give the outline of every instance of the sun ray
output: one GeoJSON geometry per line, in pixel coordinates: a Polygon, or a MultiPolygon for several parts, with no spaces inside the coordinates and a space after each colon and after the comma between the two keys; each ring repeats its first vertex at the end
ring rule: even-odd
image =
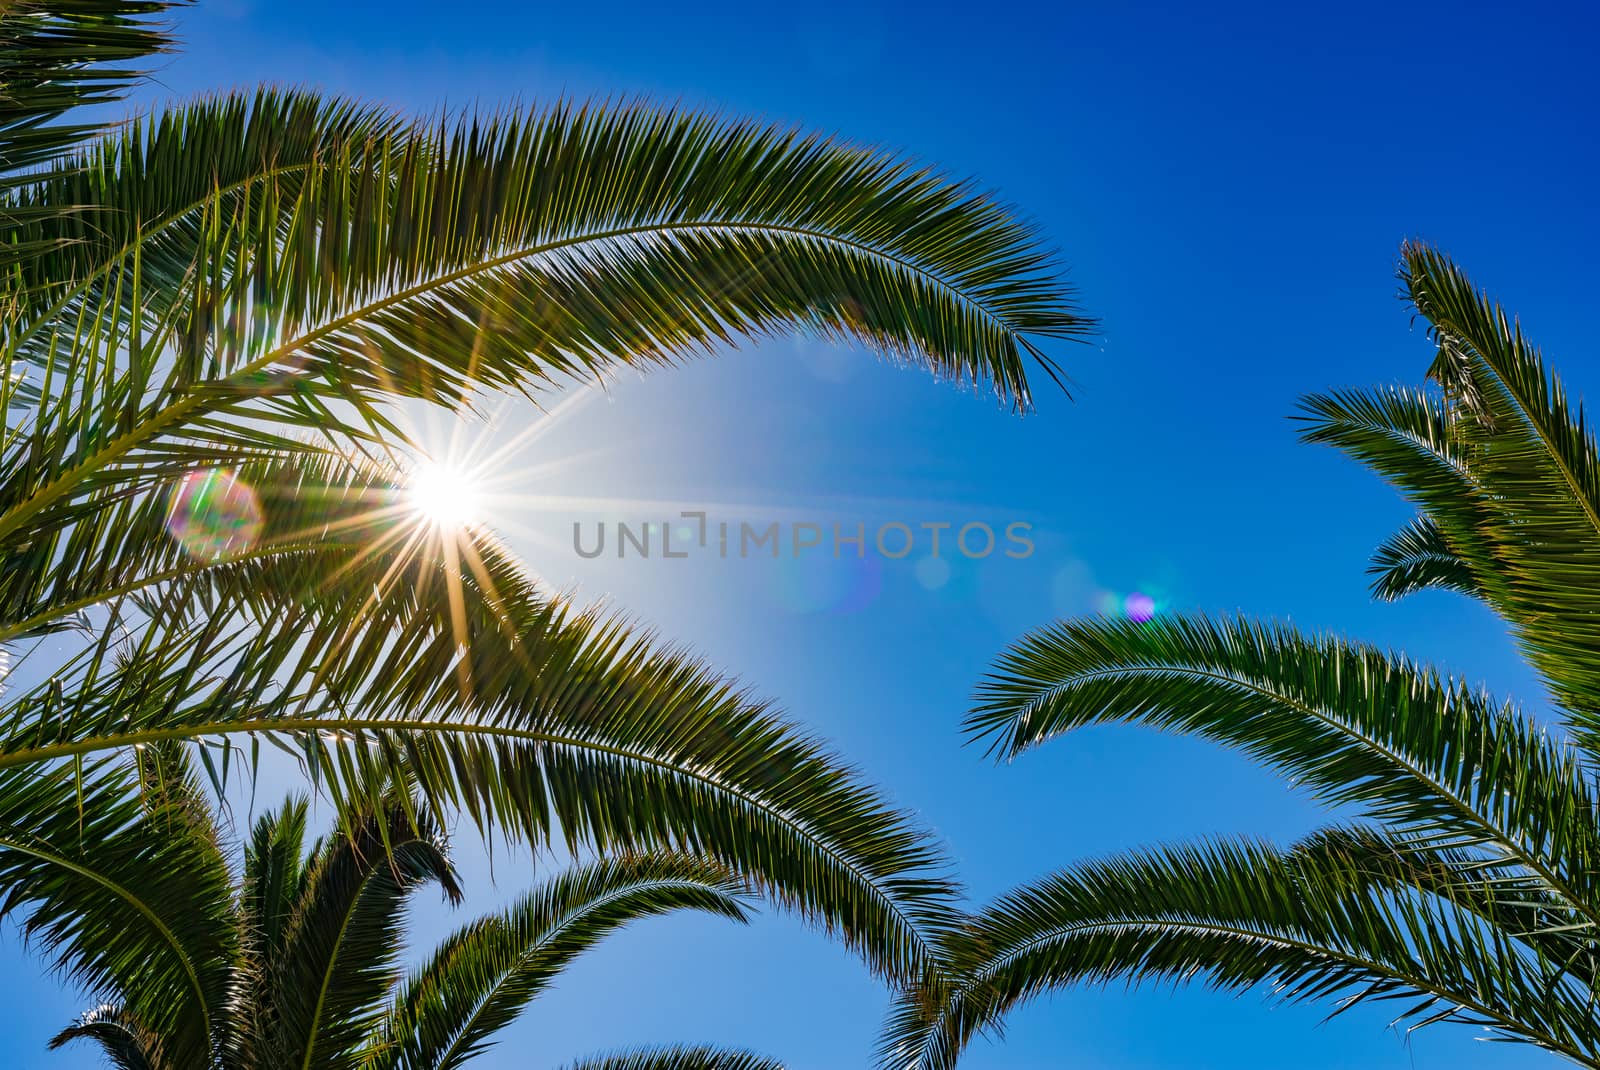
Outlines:
{"type": "MultiPolygon", "coordinates": [[[[495,449],[483,462],[488,466],[496,466],[530,446],[562,424],[567,419],[580,410],[589,407],[602,393],[599,389],[577,389],[546,410],[541,409],[541,416],[509,440],[495,449]]],[[[510,399],[497,410],[496,415],[504,411],[510,403],[510,399]]]]}
{"type": "MultiPolygon", "coordinates": [[[[573,389],[547,408],[538,406],[538,416],[507,437],[496,432],[517,422],[523,414],[510,406],[523,399],[507,399],[488,409],[445,415],[431,408],[401,406],[394,414],[404,427],[405,450],[392,458],[404,474],[402,487],[392,496],[377,496],[367,508],[338,521],[328,529],[351,530],[370,523],[374,530],[344,565],[353,569],[375,556],[393,556],[370,596],[369,608],[388,595],[417,566],[418,595],[435,583],[443,583],[450,620],[443,623],[459,652],[446,671],[467,698],[473,686],[472,626],[467,616],[467,588],[479,589],[491,608],[504,604],[489,557],[498,558],[501,537],[509,535],[540,553],[560,554],[562,547],[530,521],[588,509],[619,516],[664,511],[675,520],[683,503],[641,499],[569,497],[540,492],[580,462],[618,452],[618,446],[582,448],[534,463],[522,463],[522,454],[589,407],[603,391],[588,387],[573,389]]],[[[779,518],[770,507],[717,503],[708,509],[742,509],[745,516],[779,518]]],[[[528,562],[518,560],[531,582],[559,597],[548,577],[528,562]]],[[[335,640],[339,647],[358,640],[359,626],[335,640]]]]}
{"type": "Polygon", "coordinates": [[[461,556],[457,539],[445,537],[442,541],[447,565],[445,576],[447,594],[449,602],[453,638],[460,656],[456,662],[455,672],[461,699],[465,705],[472,698],[472,663],[470,645],[470,635],[467,627],[464,588],[461,575],[461,556]]]}

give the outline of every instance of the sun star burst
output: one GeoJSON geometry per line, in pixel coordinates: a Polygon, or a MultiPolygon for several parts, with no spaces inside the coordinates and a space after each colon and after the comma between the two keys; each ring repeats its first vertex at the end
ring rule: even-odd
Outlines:
{"type": "Polygon", "coordinates": [[[454,465],[425,460],[418,464],[408,478],[408,494],[411,507],[419,516],[440,531],[455,531],[478,522],[482,519],[483,495],[479,480],[474,474],[454,465]]]}

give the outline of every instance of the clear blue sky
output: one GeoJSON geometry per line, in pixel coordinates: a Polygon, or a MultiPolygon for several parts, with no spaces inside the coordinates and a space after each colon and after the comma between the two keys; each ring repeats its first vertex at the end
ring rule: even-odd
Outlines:
{"type": "MultiPolygon", "coordinates": [[[[161,74],[173,94],[266,80],[309,84],[417,109],[574,95],[639,94],[793,121],[900,148],[985,181],[1036,218],[1061,250],[1105,337],[1058,353],[1078,384],[1074,404],[1045,392],[1038,416],[1019,421],[984,399],[811,343],[774,343],[621,386],[569,414],[523,454],[523,493],[632,499],[846,519],[1028,519],[1040,547],[1031,560],[961,564],[932,589],[909,562],[811,567],[582,561],[569,550],[571,514],[555,506],[518,515],[519,543],[541,570],[694,646],[818,729],[944,838],[978,899],[1081,856],[1200,834],[1297,835],[1319,818],[1306,799],[1246,763],[1198,743],[1112,729],[1075,735],[1005,769],[960,746],[957,728],[971,686],[1004,643],[1055,615],[1092,611],[1097,591],[1151,590],[1173,607],[1247,611],[1399,645],[1538,704],[1541,696],[1491,618],[1451,596],[1376,607],[1365,596],[1365,555],[1407,512],[1378,481],[1333,454],[1297,445],[1286,417],[1302,392],[1421,377],[1430,351],[1396,297],[1395,250],[1408,235],[1438,241],[1515,310],[1581,393],[1600,386],[1585,315],[1597,288],[1595,17],[1580,5],[1367,4],[729,5],[297,0],[214,0],[182,18],[189,49],[161,74]]],[[[554,1067],[583,1052],[631,1042],[687,1040],[748,1044],[810,1070],[863,1065],[886,999],[858,964],[819,935],[770,916],[748,930],[687,918],[653,922],[611,941],[476,1064],[486,1070],[554,1067]]],[[[1551,1062],[1532,1050],[1483,1044],[1453,1026],[1397,1038],[1383,1009],[1362,1009],[1320,1026],[1324,1008],[1273,1008],[1266,996],[1220,997],[1197,989],[1067,993],[1015,1016],[1006,1044],[974,1049],[969,1068],[1515,1068],[1551,1062]]],[[[0,956],[0,1062],[21,1068],[93,1066],[87,1052],[48,1057],[42,1042],[79,1007],[6,938],[0,956]]],[[[472,899],[480,908],[514,892],[524,870],[503,858],[472,899]]],[[[416,912],[420,932],[437,934],[456,921],[428,896],[416,912]]],[[[462,842],[464,865],[483,875],[475,849],[462,842]]],[[[655,510],[628,506],[619,519],[650,519],[655,510]]]]}

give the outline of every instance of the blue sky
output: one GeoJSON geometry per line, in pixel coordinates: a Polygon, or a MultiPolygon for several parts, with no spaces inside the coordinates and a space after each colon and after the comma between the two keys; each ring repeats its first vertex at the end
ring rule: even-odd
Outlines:
{"type": "MultiPolygon", "coordinates": [[[[1597,292],[1594,111],[1600,84],[1588,47],[1600,27],[1582,5],[1365,4],[751,5],[338,2],[215,0],[181,18],[188,49],[168,65],[150,99],[265,81],[311,85],[420,110],[567,95],[636,95],[788,120],[908,151],[993,187],[1039,222],[1063,256],[1104,337],[1057,352],[1075,381],[1075,402],[1043,391],[1039,414],[1021,421],[984,398],[815,343],[780,341],[635,381],[566,410],[511,468],[519,493],[552,499],[506,518],[535,567],[703,652],[823,734],[944,839],[978,900],[1076,858],[1207,833],[1292,837],[1318,820],[1316,807],[1272,777],[1207,745],[1130,730],[1087,731],[1004,768],[961,746],[957,727],[972,685],[1007,641],[1054,616],[1095,611],[1099,591],[1151,591],[1170,607],[1280,617],[1401,647],[1540,706],[1540,691],[1489,616],[1449,595],[1378,607],[1365,597],[1365,555],[1407,512],[1377,480],[1335,455],[1297,444],[1287,416],[1305,391],[1421,378],[1430,350],[1396,297],[1395,251],[1406,236],[1437,241],[1516,312],[1580,393],[1600,385],[1583,319],[1597,292]],[[614,519],[657,520],[664,508],[709,508],[731,516],[1031,522],[1038,549],[1028,560],[955,561],[942,583],[913,564],[585,561],[570,550],[571,497],[620,499],[614,519]]],[[[886,998],[858,964],[820,935],[772,915],[747,930],[687,917],[648,923],[612,940],[476,1064],[486,1070],[557,1066],[581,1053],[638,1041],[712,1041],[752,1046],[808,1070],[865,1065],[886,998]]],[[[1223,997],[1196,989],[1069,992],[1015,1015],[1005,1044],[976,1047],[969,1068],[1527,1067],[1551,1058],[1441,1026],[1404,1040],[1380,1007],[1319,1024],[1326,1009],[1273,1007],[1265,996],[1223,997]]],[[[88,1051],[47,1056],[42,1043],[81,1005],[22,954],[9,932],[0,948],[0,1057],[16,1068],[94,1066],[88,1051]]],[[[459,845],[476,887],[468,908],[451,914],[425,896],[415,912],[419,934],[434,935],[515,891],[527,867],[502,856],[490,876],[472,843],[459,845]]],[[[539,414],[510,408],[502,423],[522,427],[539,414]]]]}

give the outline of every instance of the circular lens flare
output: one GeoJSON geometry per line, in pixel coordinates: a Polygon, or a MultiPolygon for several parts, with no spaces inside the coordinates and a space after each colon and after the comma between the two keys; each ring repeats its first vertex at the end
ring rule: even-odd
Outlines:
{"type": "Polygon", "coordinates": [[[254,490],[229,469],[196,470],[184,476],[172,490],[166,524],[168,532],[190,556],[203,561],[216,561],[247,551],[257,542],[263,526],[263,511],[254,490]]]}
{"type": "Polygon", "coordinates": [[[418,515],[438,530],[456,530],[475,523],[480,517],[481,495],[472,475],[451,466],[430,462],[422,462],[410,473],[408,491],[411,507],[418,515]]]}
{"type": "Polygon", "coordinates": [[[1141,592],[1133,592],[1127,596],[1124,602],[1124,610],[1129,619],[1142,624],[1152,619],[1156,614],[1156,603],[1152,597],[1141,592]]]}

